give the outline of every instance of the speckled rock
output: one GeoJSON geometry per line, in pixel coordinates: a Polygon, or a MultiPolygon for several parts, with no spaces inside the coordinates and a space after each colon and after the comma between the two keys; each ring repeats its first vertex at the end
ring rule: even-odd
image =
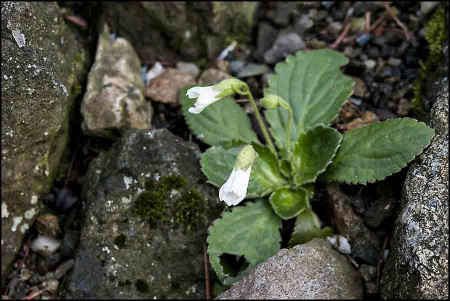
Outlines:
{"type": "Polygon", "coordinates": [[[436,89],[429,92],[426,97],[434,97],[431,115],[431,126],[435,129],[436,134],[430,145],[420,157],[418,161],[410,167],[404,185],[400,211],[395,224],[395,230],[392,240],[391,251],[383,274],[381,292],[383,298],[388,299],[396,298],[429,299],[448,299],[448,254],[449,242],[448,237],[449,229],[448,225],[449,213],[448,209],[449,195],[449,131],[448,118],[449,111],[448,76],[437,79],[436,89]]]}
{"type": "Polygon", "coordinates": [[[145,96],[155,101],[166,103],[177,104],[178,100],[179,90],[184,87],[188,85],[192,85],[196,83],[195,78],[190,74],[172,68],[168,68],[160,75],[155,78],[146,86],[145,91],[145,96]]]}
{"type": "Polygon", "coordinates": [[[152,109],[151,104],[144,99],[144,85],[141,75],[141,65],[139,59],[128,41],[122,38],[111,40],[107,26],[99,38],[95,60],[88,77],[87,90],[82,101],[81,110],[84,119],[82,127],[86,134],[114,139],[118,137],[118,133],[122,133],[130,128],[147,129],[151,128],[152,109]]]}
{"type": "Polygon", "coordinates": [[[249,275],[237,282],[227,291],[219,295],[217,299],[343,299],[362,299],[362,279],[359,273],[355,270],[344,256],[335,251],[325,239],[314,239],[304,245],[298,245],[291,249],[282,249],[278,253],[254,268],[249,275]]]}
{"type": "Polygon", "coordinates": [[[91,163],[83,184],[82,195],[85,216],[74,268],[67,282],[65,297],[86,299],[95,298],[159,298],[201,298],[205,297],[204,262],[204,247],[206,240],[208,226],[223,210],[223,203],[219,202],[217,189],[206,183],[200,168],[200,152],[197,145],[183,141],[166,130],[162,129],[153,131],[131,130],[115,143],[107,153],[103,153],[91,163]]]}
{"type": "Polygon", "coordinates": [[[2,284],[14,258],[21,245],[22,239],[38,213],[39,199],[47,194],[55,178],[69,141],[68,132],[69,119],[73,106],[75,97],[80,93],[80,80],[85,75],[87,54],[77,41],[74,35],[65,24],[61,16],[56,2],[1,2],[1,39],[2,61],[1,65],[2,125],[1,133],[2,157],[1,211],[2,215],[2,284]]]}

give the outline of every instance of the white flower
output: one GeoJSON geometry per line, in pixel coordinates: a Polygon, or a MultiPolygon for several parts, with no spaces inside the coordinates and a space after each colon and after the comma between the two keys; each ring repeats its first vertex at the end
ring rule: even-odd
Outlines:
{"type": "Polygon", "coordinates": [[[220,90],[215,87],[217,86],[208,86],[206,87],[194,87],[189,89],[186,94],[190,98],[197,98],[197,100],[194,104],[194,107],[190,107],[188,110],[189,112],[194,114],[198,114],[204,110],[207,106],[214,103],[224,97],[216,97],[223,92],[220,90]]]}
{"type": "Polygon", "coordinates": [[[250,177],[251,171],[251,167],[249,167],[245,170],[240,169],[235,166],[228,180],[222,185],[219,192],[219,196],[220,200],[225,202],[229,206],[233,206],[238,204],[244,199],[246,195],[250,177]]]}

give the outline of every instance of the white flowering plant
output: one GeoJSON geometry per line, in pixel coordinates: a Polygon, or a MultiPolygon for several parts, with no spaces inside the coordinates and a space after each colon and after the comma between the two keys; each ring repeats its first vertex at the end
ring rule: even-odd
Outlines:
{"type": "Polygon", "coordinates": [[[229,285],[245,274],[252,267],[273,255],[280,249],[282,220],[295,219],[295,226],[289,241],[289,246],[307,242],[315,237],[333,237],[333,230],[329,227],[322,227],[319,219],[312,209],[310,202],[314,194],[314,184],[319,181],[325,182],[343,182],[353,184],[365,184],[377,181],[399,171],[428,145],[435,131],[423,123],[411,118],[392,119],[353,129],[342,134],[330,126],[343,105],[351,95],[354,83],[351,77],[345,76],[339,69],[349,61],[343,54],[329,49],[304,52],[300,51],[275,66],[275,73],[268,78],[268,87],[264,89],[264,96],[258,104],[265,109],[264,113],[268,129],[247,84],[233,77],[210,87],[195,87],[182,91],[181,100],[183,113],[190,128],[197,137],[211,146],[201,157],[202,169],[209,182],[218,187],[220,200],[233,207],[223,213],[208,230],[208,252],[211,264],[222,284],[229,285]],[[236,96],[246,97],[251,104],[262,134],[259,138],[252,129],[248,116],[234,100],[236,96]],[[244,258],[248,264],[236,273],[232,273],[229,267],[221,258],[224,253],[244,258]]]}

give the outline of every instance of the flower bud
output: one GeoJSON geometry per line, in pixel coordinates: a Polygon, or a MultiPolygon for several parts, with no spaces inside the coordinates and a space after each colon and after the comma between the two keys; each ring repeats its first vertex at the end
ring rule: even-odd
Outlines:
{"type": "Polygon", "coordinates": [[[254,149],[252,145],[247,145],[240,151],[237,157],[235,165],[235,168],[243,170],[245,170],[252,166],[253,162],[256,160],[259,155],[258,154],[254,149]]]}
{"type": "Polygon", "coordinates": [[[229,78],[224,80],[217,84],[214,88],[219,91],[223,91],[216,97],[225,97],[233,95],[237,92],[235,91],[241,91],[246,89],[247,88],[247,84],[235,78],[231,77],[229,78]]]}
{"type": "Polygon", "coordinates": [[[280,101],[281,97],[277,96],[279,95],[269,94],[260,100],[260,105],[265,108],[268,109],[277,109],[280,105],[280,101]]]}

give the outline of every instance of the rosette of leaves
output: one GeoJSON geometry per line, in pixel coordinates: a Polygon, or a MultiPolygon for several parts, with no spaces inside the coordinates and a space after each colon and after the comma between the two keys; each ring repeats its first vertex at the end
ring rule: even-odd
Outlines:
{"type": "Polygon", "coordinates": [[[194,115],[187,112],[194,101],[185,96],[187,88],[183,89],[180,96],[184,116],[191,130],[198,138],[211,146],[201,157],[202,170],[210,183],[220,188],[232,171],[240,146],[246,144],[252,144],[259,155],[252,169],[246,199],[253,199],[226,212],[209,228],[208,252],[212,266],[223,284],[230,285],[253,266],[267,259],[279,250],[281,238],[280,229],[282,220],[295,219],[295,227],[288,246],[306,242],[315,237],[326,237],[334,235],[330,227],[321,228],[319,220],[310,205],[316,181],[364,184],[375,182],[399,171],[428,145],[435,131],[422,123],[410,118],[393,119],[375,123],[348,131],[342,134],[330,126],[342,106],[352,93],[353,80],[341,72],[340,68],[349,62],[343,54],[332,50],[324,49],[307,52],[298,52],[275,66],[275,73],[269,77],[265,95],[274,94],[280,96],[289,103],[293,111],[291,137],[287,137],[288,113],[282,108],[265,111],[265,115],[278,150],[277,154],[272,153],[257,137],[245,112],[232,98],[223,99],[208,107],[200,114],[194,115]],[[223,254],[245,257],[248,266],[237,273],[230,273],[220,259],[223,254]],[[287,139],[290,139],[291,150],[287,150],[287,139]]]}

